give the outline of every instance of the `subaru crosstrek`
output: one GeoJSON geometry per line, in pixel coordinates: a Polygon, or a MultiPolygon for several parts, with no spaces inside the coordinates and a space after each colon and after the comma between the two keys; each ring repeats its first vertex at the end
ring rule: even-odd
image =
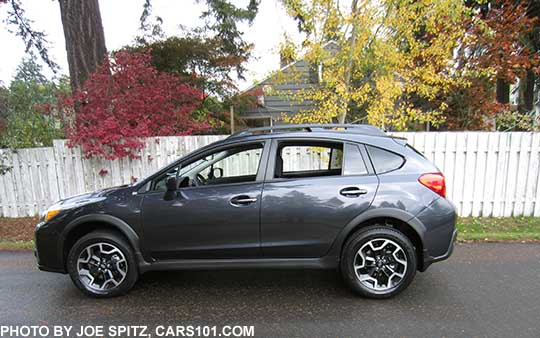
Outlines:
{"type": "Polygon", "coordinates": [[[445,198],[445,178],[436,167],[403,139],[391,137],[375,127],[367,125],[290,125],[268,128],[257,128],[243,131],[189,154],[137,183],[72,197],[57,202],[42,214],[35,232],[36,254],[39,269],[47,271],[68,273],[76,286],[89,296],[104,297],[122,295],[132,288],[141,274],[153,270],[248,268],[326,268],[339,270],[346,284],[359,295],[374,298],[390,297],[405,289],[412,281],[417,270],[424,271],[431,263],[449,258],[456,235],[454,205],[445,198]]]}

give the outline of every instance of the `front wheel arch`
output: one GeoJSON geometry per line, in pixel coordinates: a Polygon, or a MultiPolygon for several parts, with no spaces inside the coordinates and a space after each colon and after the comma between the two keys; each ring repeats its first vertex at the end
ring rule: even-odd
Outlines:
{"type": "Polygon", "coordinates": [[[107,298],[122,295],[128,292],[136,282],[139,276],[139,271],[137,261],[131,246],[124,236],[117,231],[106,229],[99,229],[91,232],[78,239],[72,247],[69,252],[67,260],[67,271],[76,287],[84,293],[92,297],[99,298],[107,298]],[[102,285],[96,289],[92,285],[99,276],[102,285]],[[86,253],[86,261],[80,261],[82,253],[86,253]],[[84,281],[82,277],[91,278],[90,282],[84,281]],[[93,253],[84,248],[94,248],[93,253]],[[104,276],[108,276],[106,281],[102,281],[104,276]],[[113,283],[112,288],[108,288],[109,283],[113,283]],[[82,268],[81,264],[88,264],[82,268]],[[95,269],[105,269],[98,271],[95,269]],[[95,255],[100,258],[94,258],[95,255]],[[84,274],[80,273],[84,270],[84,274]]]}
{"type": "Polygon", "coordinates": [[[140,255],[141,251],[139,237],[135,231],[126,223],[121,220],[111,216],[105,215],[94,215],[98,217],[92,215],[88,215],[77,219],[68,224],[61,235],[62,240],[59,243],[58,251],[62,266],[67,270],[67,257],[74,244],[82,237],[96,230],[104,230],[111,231],[116,233],[127,241],[134,253],[136,257],[140,255]]]}

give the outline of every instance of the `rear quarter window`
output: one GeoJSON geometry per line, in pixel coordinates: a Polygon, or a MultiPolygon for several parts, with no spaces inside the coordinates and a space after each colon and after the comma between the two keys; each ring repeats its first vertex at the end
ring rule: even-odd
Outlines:
{"type": "Polygon", "coordinates": [[[367,145],[367,148],[372,162],[376,173],[381,174],[385,173],[401,168],[405,161],[403,157],[399,155],[389,151],[379,148],[367,145]]]}

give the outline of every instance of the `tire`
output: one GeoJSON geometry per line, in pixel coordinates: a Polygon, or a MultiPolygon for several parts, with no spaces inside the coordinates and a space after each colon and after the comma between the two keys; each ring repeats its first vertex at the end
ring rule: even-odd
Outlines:
{"type": "Polygon", "coordinates": [[[417,267],[417,261],[415,249],[410,240],[402,233],[396,229],[385,226],[374,225],[362,229],[353,234],[346,242],[342,251],[340,263],[340,268],[342,276],[347,285],[358,295],[369,298],[380,299],[392,297],[407,288],[414,278],[417,267]]]}
{"type": "Polygon", "coordinates": [[[89,233],[79,239],[73,246],[68,254],[67,269],[70,276],[76,287],[84,293],[89,296],[97,298],[105,298],[118,296],[127,293],[134,285],[138,278],[138,269],[136,259],[130,246],[122,236],[112,231],[100,230],[89,233]]]}

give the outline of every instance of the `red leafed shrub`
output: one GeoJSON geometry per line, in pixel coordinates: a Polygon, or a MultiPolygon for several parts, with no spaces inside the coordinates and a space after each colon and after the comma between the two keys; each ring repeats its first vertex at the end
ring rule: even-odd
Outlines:
{"type": "Polygon", "coordinates": [[[139,151],[145,146],[142,137],[174,135],[186,135],[205,130],[210,127],[207,123],[194,120],[192,113],[200,104],[204,94],[199,90],[190,86],[171,74],[159,72],[150,64],[151,58],[149,52],[137,53],[120,52],[115,54],[113,59],[106,59],[96,72],[85,82],[84,89],[60,100],[60,104],[71,118],[67,128],[70,146],[80,145],[86,157],[103,156],[106,160],[126,157],[135,158],[139,157],[139,151]]]}

